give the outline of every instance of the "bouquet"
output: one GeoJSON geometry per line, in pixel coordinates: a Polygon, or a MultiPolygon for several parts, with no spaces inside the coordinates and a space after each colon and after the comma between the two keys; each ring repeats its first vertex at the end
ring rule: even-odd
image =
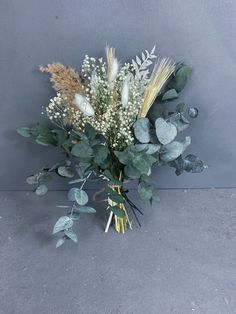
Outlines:
{"type": "Polygon", "coordinates": [[[43,110],[52,126],[37,124],[30,127],[21,127],[16,130],[21,136],[33,138],[36,143],[44,146],[51,145],[61,149],[64,155],[63,160],[44,167],[37,173],[28,177],[27,183],[35,186],[34,192],[38,195],[44,195],[48,189],[46,183],[55,174],[63,178],[67,178],[71,187],[68,192],[68,204],[57,206],[65,208],[66,214],[58,219],[53,228],[53,234],[61,235],[57,241],[56,247],[61,246],[67,240],[77,241],[77,235],[74,228],[75,222],[84,214],[96,213],[95,209],[87,204],[89,199],[84,187],[89,180],[100,180],[104,182],[104,188],[96,193],[95,198],[101,193],[105,194],[104,206],[108,212],[105,233],[112,223],[118,233],[124,233],[127,228],[132,229],[134,223],[140,226],[139,214],[143,214],[138,205],[130,199],[129,192],[124,186],[125,182],[135,180],[138,184],[137,190],[141,199],[150,203],[159,201],[150,178],[153,167],[167,165],[174,168],[176,175],[180,175],[184,170],[191,173],[201,173],[206,166],[197,156],[190,154],[183,156],[184,152],[191,142],[190,136],[176,140],[178,133],[186,130],[190,124],[190,119],[196,118],[198,114],[198,109],[181,102],[170,112],[166,109],[166,103],[177,99],[192,71],[191,67],[183,63],[173,63],[167,58],[156,58],[154,45],[152,50],[143,52],[130,62],[121,63],[117,59],[114,48],[106,47],[106,57],[96,58],[85,55],[80,75],[75,69],[56,63],[50,64],[45,67],[40,67],[40,71],[51,74],[50,80],[56,92],[55,96],[43,110]]]}

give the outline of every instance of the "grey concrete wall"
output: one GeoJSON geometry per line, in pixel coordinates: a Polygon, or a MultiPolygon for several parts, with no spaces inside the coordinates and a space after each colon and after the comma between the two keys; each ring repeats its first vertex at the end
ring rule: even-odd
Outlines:
{"type": "MultiPolygon", "coordinates": [[[[236,2],[232,0],[116,0],[20,0],[0,0],[0,91],[1,108],[0,123],[0,143],[1,153],[0,172],[1,178],[0,189],[25,189],[24,177],[45,164],[60,157],[60,152],[56,157],[54,150],[35,145],[17,135],[14,131],[16,127],[27,125],[40,119],[41,106],[46,104],[53,93],[47,77],[37,71],[38,65],[59,61],[79,68],[84,54],[99,55],[103,53],[103,48],[106,43],[116,46],[121,60],[127,59],[144,49],[157,44],[157,50],[160,56],[168,56],[177,61],[181,59],[194,66],[194,73],[181,97],[184,101],[200,109],[200,116],[193,123],[190,133],[192,137],[192,145],[189,151],[196,153],[209,164],[209,169],[200,175],[184,175],[180,178],[175,177],[172,169],[164,168],[156,171],[154,175],[157,186],[166,188],[177,187],[227,187],[236,186],[236,169],[235,165],[236,153],[235,137],[236,133],[235,115],[236,111],[235,97],[236,71],[236,2]]],[[[56,182],[54,188],[63,186],[56,182]]]]}

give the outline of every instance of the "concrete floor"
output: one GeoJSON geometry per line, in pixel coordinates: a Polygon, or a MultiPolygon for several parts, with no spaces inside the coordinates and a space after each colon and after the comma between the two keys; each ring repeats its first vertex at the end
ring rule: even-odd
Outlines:
{"type": "MultiPolygon", "coordinates": [[[[111,229],[107,235],[103,231],[106,213],[101,205],[96,205],[98,214],[83,217],[78,224],[79,242],[75,244],[68,241],[64,247],[55,250],[55,238],[51,234],[51,230],[57,218],[64,213],[64,209],[58,209],[54,205],[63,204],[65,199],[65,192],[50,192],[42,199],[29,192],[0,192],[0,314],[95,314],[164,314],[175,313],[179,314],[200,313],[215,314],[236,313],[236,189],[211,189],[209,190],[160,190],[161,203],[152,207],[146,204],[139,204],[146,211],[142,219],[142,228],[127,232],[124,236],[118,235],[111,229]]],[[[132,200],[137,200],[136,192],[132,192],[132,200]]]]}

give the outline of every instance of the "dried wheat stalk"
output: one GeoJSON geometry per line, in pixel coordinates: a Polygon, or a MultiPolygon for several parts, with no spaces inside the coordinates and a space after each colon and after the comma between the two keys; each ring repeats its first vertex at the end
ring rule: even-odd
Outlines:
{"type": "Polygon", "coordinates": [[[150,80],[146,88],[144,95],[143,103],[142,104],[139,113],[139,117],[146,117],[147,114],[152,105],[155,100],[161,89],[175,69],[175,64],[171,64],[171,62],[168,58],[165,58],[158,60],[158,62],[155,66],[152,73],[150,80]]]}

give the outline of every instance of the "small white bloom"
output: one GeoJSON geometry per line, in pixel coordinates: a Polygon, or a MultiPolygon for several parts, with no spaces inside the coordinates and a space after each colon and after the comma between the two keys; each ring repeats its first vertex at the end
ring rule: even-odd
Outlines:
{"type": "Polygon", "coordinates": [[[95,113],[93,108],[86,98],[85,98],[81,95],[77,93],[76,95],[75,93],[75,104],[82,113],[87,116],[93,116],[94,114],[95,113]]]}

